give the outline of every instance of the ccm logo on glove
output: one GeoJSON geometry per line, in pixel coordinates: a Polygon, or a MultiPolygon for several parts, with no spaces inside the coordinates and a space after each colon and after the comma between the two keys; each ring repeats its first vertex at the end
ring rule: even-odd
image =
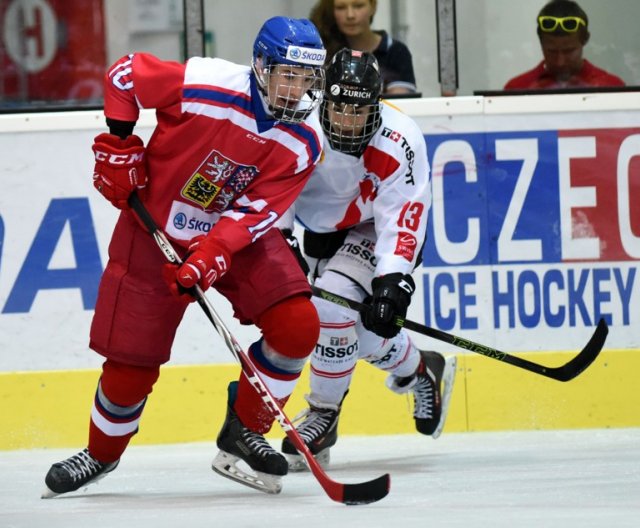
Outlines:
{"type": "Polygon", "coordinates": [[[229,253],[223,245],[215,239],[209,238],[205,235],[200,235],[191,241],[187,254],[183,263],[179,266],[172,264],[166,264],[164,275],[172,293],[184,300],[191,301],[195,300],[192,289],[197,285],[205,292],[215,281],[220,279],[229,269],[230,261],[229,253]]]}
{"type": "Polygon", "coordinates": [[[124,139],[112,134],[104,133],[97,136],[92,147],[95,155],[95,164],[93,178],[93,186],[118,209],[128,209],[128,198],[133,191],[143,194],[147,181],[147,174],[145,160],[145,149],[142,140],[137,136],[131,135],[124,139]]]}

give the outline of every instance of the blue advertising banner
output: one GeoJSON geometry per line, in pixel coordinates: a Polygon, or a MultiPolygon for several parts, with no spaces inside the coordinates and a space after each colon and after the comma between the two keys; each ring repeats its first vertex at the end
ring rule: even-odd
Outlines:
{"type": "Polygon", "coordinates": [[[484,314],[493,328],[520,328],[594,326],[601,317],[609,324],[629,325],[639,310],[636,260],[640,257],[640,129],[598,129],[581,130],[462,133],[425,136],[432,170],[434,200],[424,252],[424,313],[426,323],[447,330],[455,328],[472,330],[480,328],[480,317],[471,315],[478,306],[478,290],[482,290],[490,314],[484,314]]]}
{"type": "MultiPolygon", "coordinates": [[[[456,116],[432,111],[437,103],[449,112],[448,101],[418,100],[413,115],[424,133],[432,176],[432,203],[423,263],[414,273],[417,287],[408,318],[502,350],[517,351],[570,351],[583,347],[601,317],[610,325],[607,348],[636,349],[640,322],[640,109],[635,102],[615,111],[606,109],[625,98],[619,96],[600,96],[597,109],[593,99],[575,99],[576,109],[562,113],[543,112],[519,96],[510,111],[502,113],[502,103],[495,102],[489,112],[476,108],[476,101],[453,100],[463,108],[456,116]],[[581,104],[592,105],[581,112],[581,104]]],[[[90,181],[93,162],[90,146],[95,135],[105,129],[101,112],[80,112],[55,115],[0,116],[0,146],[3,177],[0,210],[0,371],[94,367],[100,360],[87,349],[89,325],[117,211],[93,191],[90,181]]],[[[188,313],[175,342],[174,358],[180,363],[204,364],[212,360],[211,329],[194,309],[188,313]]],[[[252,343],[258,332],[236,322],[225,298],[214,294],[213,300],[241,343],[252,343]]],[[[136,132],[148,139],[156,117],[142,113],[136,132]]],[[[435,347],[428,337],[411,335],[418,347],[435,347]]],[[[223,347],[215,347],[214,362],[229,362],[223,347]]],[[[439,342],[437,350],[454,351],[439,342]]],[[[551,96],[544,105],[560,104],[551,96]]]]}

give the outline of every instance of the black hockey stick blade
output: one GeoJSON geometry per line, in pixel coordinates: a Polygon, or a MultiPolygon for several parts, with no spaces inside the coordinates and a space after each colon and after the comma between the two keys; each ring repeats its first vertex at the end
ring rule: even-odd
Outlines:
{"type": "MultiPolygon", "coordinates": [[[[565,364],[559,367],[547,367],[539,364],[451,334],[408,320],[397,318],[396,324],[407,329],[453,345],[463,349],[489,357],[549,378],[564,382],[571,380],[584,371],[596,358],[604,345],[608,332],[608,327],[605,321],[601,318],[594,333],[587,344],[578,355],[565,364]]],[[[311,288],[314,295],[333,303],[359,311],[366,307],[364,304],[332,293],[312,285],[311,288]]]]}
{"type": "MultiPolygon", "coordinates": [[[[240,346],[201,289],[197,285],[192,292],[203,311],[240,365],[245,376],[272,411],[276,419],[289,439],[303,457],[315,477],[328,496],[334,501],[349,505],[367,504],[381,500],[388,494],[390,487],[390,477],[388,473],[370,481],[353,484],[344,484],[331,479],[317,461],[258,373],[256,368],[249,357],[240,346]]],[[[151,234],[168,261],[179,265],[181,261],[179,256],[137,195],[133,193],[129,199],[129,204],[151,234]]]]}
{"type": "Polygon", "coordinates": [[[589,367],[599,354],[603,347],[608,333],[608,327],[604,319],[601,318],[592,336],[587,344],[580,353],[563,366],[548,369],[550,376],[559,381],[565,382],[571,380],[576,377],[589,367]]]}
{"type": "Polygon", "coordinates": [[[367,482],[355,484],[343,484],[343,496],[341,502],[347,505],[359,505],[372,503],[380,500],[388,494],[390,487],[390,478],[389,474],[385,474],[375,479],[367,482]]]}
{"type": "Polygon", "coordinates": [[[202,293],[198,291],[198,302],[207,316],[221,335],[234,355],[241,365],[245,376],[265,402],[269,406],[280,426],[296,449],[304,459],[310,470],[329,498],[335,501],[348,505],[356,505],[367,504],[379,501],[389,493],[390,485],[390,474],[385,474],[370,481],[352,484],[344,484],[331,479],[317,461],[304,441],[262,380],[256,368],[217,315],[213,307],[208,300],[202,293]]]}
{"type": "Polygon", "coordinates": [[[257,369],[229,331],[217,314],[205,295],[198,288],[196,292],[198,303],[215,328],[225,341],[227,345],[242,367],[245,376],[272,411],[275,418],[291,442],[305,460],[310,470],[329,498],[335,501],[348,505],[357,505],[373,503],[382,499],[388,494],[390,487],[390,474],[385,474],[370,481],[352,484],[344,484],[331,479],[317,461],[258,373],[257,369]]]}

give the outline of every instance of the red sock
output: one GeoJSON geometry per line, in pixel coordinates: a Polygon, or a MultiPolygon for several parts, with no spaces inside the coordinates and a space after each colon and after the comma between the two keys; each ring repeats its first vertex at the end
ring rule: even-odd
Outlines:
{"type": "Polygon", "coordinates": [[[92,409],[89,431],[89,440],[88,449],[92,456],[103,463],[115,461],[119,459],[125,450],[130,440],[138,432],[138,424],[146,402],[147,397],[159,375],[159,367],[139,367],[122,364],[108,359],[103,365],[103,372],[98,385],[92,409]]]}
{"type": "MultiPolygon", "coordinates": [[[[263,339],[249,347],[249,355],[269,389],[280,405],[284,406],[294,389],[301,372],[304,360],[311,354],[319,336],[319,319],[314,304],[305,296],[299,295],[287,299],[271,307],[259,317],[257,324],[263,332],[263,339]],[[274,365],[263,352],[263,340],[280,358],[285,365],[289,359],[291,368],[274,365]]],[[[274,415],[243,373],[239,381],[237,396],[234,408],[244,426],[254,431],[264,434],[269,431],[274,420],[274,415]]]]}

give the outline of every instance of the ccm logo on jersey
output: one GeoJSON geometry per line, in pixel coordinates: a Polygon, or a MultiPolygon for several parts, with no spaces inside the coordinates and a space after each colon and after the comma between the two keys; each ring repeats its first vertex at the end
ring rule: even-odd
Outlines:
{"type": "Polygon", "coordinates": [[[108,153],[96,150],[95,153],[95,157],[96,161],[106,162],[113,165],[131,165],[144,160],[144,152],[135,153],[127,154],[118,154],[108,153]]]}
{"type": "Polygon", "coordinates": [[[388,138],[395,142],[400,144],[404,151],[405,157],[408,162],[407,172],[405,174],[405,184],[415,185],[413,174],[413,166],[415,155],[415,153],[405,138],[399,132],[392,130],[387,127],[384,127],[381,133],[382,137],[388,138]]]}
{"type": "Polygon", "coordinates": [[[412,234],[407,232],[399,232],[397,238],[397,242],[394,254],[398,255],[404,258],[410,262],[413,262],[415,253],[417,246],[417,241],[416,237],[412,234]]]}

